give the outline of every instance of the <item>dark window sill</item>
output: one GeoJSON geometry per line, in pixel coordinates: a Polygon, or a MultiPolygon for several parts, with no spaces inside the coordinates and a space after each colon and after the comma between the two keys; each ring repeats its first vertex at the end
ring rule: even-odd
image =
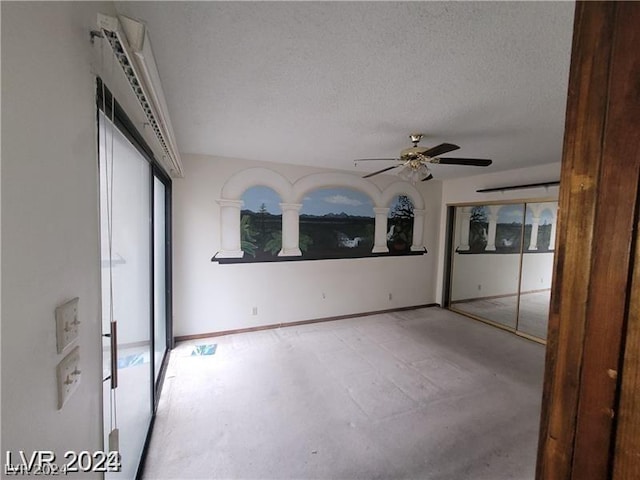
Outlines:
{"type": "Polygon", "coordinates": [[[388,257],[399,257],[420,255],[424,255],[428,253],[426,249],[423,251],[413,251],[398,253],[391,252],[385,253],[372,253],[365,255],[360,254],[351,256],[347,255],[333,256],[313,256],[304,254],[301,256],[284,256],[280,257],[276,256],[271,258],[257,259],[250,256],[245,256],[241,258],[220,258],[212,257],[210,261],[222,264],[234,264],[257,263],[289,262],[294,261],[311,261],[324,260],[347,259],[354,259],[388,257]]]}

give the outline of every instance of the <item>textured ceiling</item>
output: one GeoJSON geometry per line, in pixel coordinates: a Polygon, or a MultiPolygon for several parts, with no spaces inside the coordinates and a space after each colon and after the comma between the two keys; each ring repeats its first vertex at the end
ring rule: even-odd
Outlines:
{"type": "MultiPolygon", "coordinates": [[[[427,134],[421,145],[430,146],[446,141],[462,146],[454,156],[493,158],[494,164],[490,168],[434,166],[435,177],[445,178],[560,161],[561,155],[574,7],[572,2],[170,2],[125,2],[117,4],[119,12],[147,23],[180,152],[354,170],[352,159],[366,157],[396,157],[401,149],[410,146],[407,135],[413,131],[427,134]]],[[[362,172],[384,168],[384,162],[356,168],[362,172]]]]}

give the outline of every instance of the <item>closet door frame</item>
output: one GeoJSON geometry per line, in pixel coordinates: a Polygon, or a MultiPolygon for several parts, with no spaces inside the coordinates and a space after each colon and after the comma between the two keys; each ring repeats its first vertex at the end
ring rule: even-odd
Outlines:
{"type": "Polygon", "coordinates": [[[554,202],[559,200],[555,197],[529,198],[486,201],[451,203],[446,204],[446,228],[444,273],[442,305],[447,309],[501,329],[505,330],[527,339],[546,345],[547,340],[519,331],[518,326],[520,303],[520,292],[522,281],[522,266],[524,251],[524,239],[526,227],[527,204],[554,202]],[[519,266],[517,290],[516,315],[516,327],[512,328],[494,321],[454,308],[451,301],[454,272],[454,260],[456,232],[456,208],[467,207],[497,205],[523,205],[523,219],[519,257],[519,266]]]}

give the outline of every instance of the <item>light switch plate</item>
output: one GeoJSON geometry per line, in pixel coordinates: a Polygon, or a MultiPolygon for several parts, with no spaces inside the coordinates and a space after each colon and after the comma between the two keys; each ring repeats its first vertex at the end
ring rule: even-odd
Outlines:
{"type": "Polygon", "coordinates": [[[71,395],[77,388],[81,379],[81,371],[79,367],[80,361],[79,346],[76,346],[70,353],[63,358],[57,366],[56,370],[58,390],[58,409],[61,409],[71,395]]]}
{"type": "Polygon", "coordinates": [[[79,298],[77,297],[59,306],[55,309],[57,349],[57,353],[61,353],[72,343],[77,339],[79,323],[78,318],[78,306],[79,298]]]}

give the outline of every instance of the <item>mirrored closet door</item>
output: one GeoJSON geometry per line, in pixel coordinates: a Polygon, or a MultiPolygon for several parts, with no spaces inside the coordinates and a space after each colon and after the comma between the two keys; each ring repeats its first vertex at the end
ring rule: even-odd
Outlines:
{"type": "Polygon", "coordinates": [[[497,326],[537,340],[546,339],[549,300],[553,262],[557,201],[550,202],[471,205],[451,207],[449,213],[453,215],[450,256],[450,271],[448,305],[450,309],[497,326]]]}

